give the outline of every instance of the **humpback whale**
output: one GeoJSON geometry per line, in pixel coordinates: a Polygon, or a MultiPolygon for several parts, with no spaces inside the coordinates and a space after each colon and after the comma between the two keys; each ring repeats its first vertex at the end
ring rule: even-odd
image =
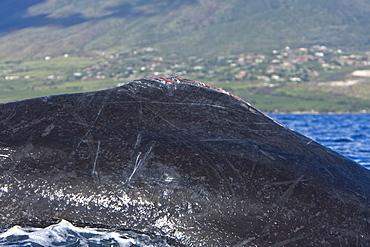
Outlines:
{"type": "Polygon", "coordinates": [[[0,230],[16,225],[44,227],[64,219],[77,225],[133,231],[161,237],[174,246],[370,246],[370,172],[356,163],[275,121],[245,101],[229,93],[195,81],[176,77],[172,78],[149,78],[139,79],[119,87],[102,91],[43,97],[0,105],[0,230]]]}

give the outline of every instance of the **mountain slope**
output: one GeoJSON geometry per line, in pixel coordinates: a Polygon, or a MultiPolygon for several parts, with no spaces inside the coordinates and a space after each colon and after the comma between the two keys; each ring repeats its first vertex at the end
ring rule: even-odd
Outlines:
{"type": "Polygon", "coordinates": [[[361,0],[262,0],[256,1],[234,0],[227,1],[215,0],[147,0],[132,1],[122,0],[63,0],[27,0],[16,3],[12,0],[0,0],[0,60],[32,59],[48,55],[59,55],[65,53],[81,53],[96,49],[122,50],[131,47],[154,46],[164,52],[187,56],[191,55],[214,56],[253,51],[268,51],[288,45],[293,46],[316,44],[364,49],[370,48],[370,14],[370,2],[361,0]]]}

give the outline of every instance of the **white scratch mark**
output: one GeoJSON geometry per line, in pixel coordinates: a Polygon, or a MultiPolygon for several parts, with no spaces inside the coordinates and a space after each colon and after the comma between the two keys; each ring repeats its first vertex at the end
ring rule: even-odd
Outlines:
{"type": "Polygon", "coordinates": [[[271,159],[272,160],[276,160],[271,154],[266,151],[262,150],[259,150],[263,155],[271,159]]]}
{"type": "Polygon", "coordinates": [[[97,148],[94,162],[93,166],[92,175],[97,177],[98,175],[97,171],[96,170],[97,162],[100,150],[100,141],[98,141],[98,145],[97,148]]]}
{"type": "Polygon", "coordinates": [[[144,154],[142,158],[141,159],[142,154],[143,153],[139,152],[136,158],[134,168],[131,174],[128,179],[127,178],[126,185],[128,185],[129,184],[132,178],[140,166],[142,166],[147,159],[151,152],[153,148],[155,143],[153,143],[148,149],[146,153],[144,154]]]}
{"type": "MultiPolygon", "coordinates": [[[[103,108],[103,105],[98,112],[96,118],[95,117],[94,121],[88,130],[85,134],[81,139],[76,148],[76,150],[77,150],[83,141],[91,131],[92,129],[95,125],[100,115],[103,108]]],[[[76,117],[79,118],[79,117],[80,116],[76,117]]]]}
{"type": "Polygon", "coordinates": [[[256,239],[255,237],[251,237],[247,239],[246,239],[235,245],[232,247],[242,247],[256,239]]]}
{"type": "Polygon", "coordinates": [[[135,151],[139,146],[141,141],[141,132],[139,132],[137,136],[137,138],[134,148],[135,151]]]}

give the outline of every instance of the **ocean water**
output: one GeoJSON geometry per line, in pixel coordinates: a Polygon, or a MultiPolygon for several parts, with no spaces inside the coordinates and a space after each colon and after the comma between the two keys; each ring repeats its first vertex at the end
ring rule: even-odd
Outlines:
{"type": "Polygon", "coordinates": [[[60,223],[44,228],[22,228],[16,225],[0,234],[0,246],[25,247],[62,247],[60,246],[69,247],[170,247],[165,241],[158,238],[132,232],[123,232],[100,229],[96,229],[84,227],[76,227],[66,220],[62,220],[60,223]]]}
{"type": "MultiPolygon", "coordinates": [[[[343,114],[339,115],[317,114],[271,114],[270,116],[281,123],[302,134],[352,159],[370,170],[370,114],[343,114]]],[[[25,246],[29,247],[50,246],[82,246],[101,247],[105,246],[138,247],[140,246],[153,247],[171,246],[164,241],[156,237],[130,232],[117,232],[108,230],[77,227],[64,220],[59,223],[45,228],[23,228],[16,226],[0,233],[0,246],[25,246]]]]}
{"type": "Polygon", "coordinates": [[[366,168],[370,169],[370,114],[270,114],[268,115],[281,123],[296,131],[345,156],[355,161],[366,168]]]}

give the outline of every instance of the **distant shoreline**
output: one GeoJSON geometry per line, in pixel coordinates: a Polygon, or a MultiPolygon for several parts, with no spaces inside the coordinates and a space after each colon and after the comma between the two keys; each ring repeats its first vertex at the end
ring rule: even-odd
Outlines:
{"type": "Polygon", "coordinates": [[[296,111],[292,112],[265,112],[266,114],[283,115],[291,114],[292,115],[350,115],[355,114],[359,115],[362,114],[367,115],[365,114],[370,114],[370,112],[365,111],[357,112],[320,112],[302,111],[296,111]]]}

